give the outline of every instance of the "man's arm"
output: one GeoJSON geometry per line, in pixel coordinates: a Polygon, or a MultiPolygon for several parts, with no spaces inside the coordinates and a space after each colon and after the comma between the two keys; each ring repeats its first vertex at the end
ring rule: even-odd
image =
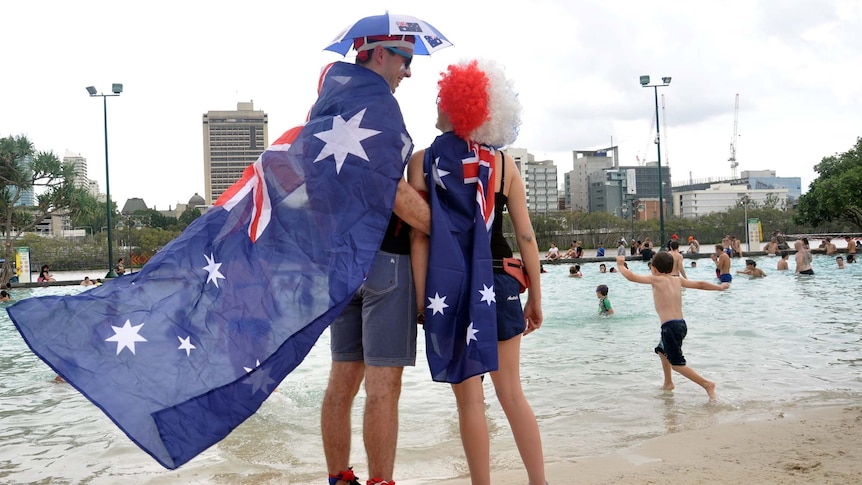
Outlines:
{"type": "Polygon", "coordinates": [[[413,228],[426,234],[430,234],[430,209],[428,203],[422,198],[420,194],[403,179],[401,179],[398,184],[396,196],[393,211],[396,215],[413,228]]]}

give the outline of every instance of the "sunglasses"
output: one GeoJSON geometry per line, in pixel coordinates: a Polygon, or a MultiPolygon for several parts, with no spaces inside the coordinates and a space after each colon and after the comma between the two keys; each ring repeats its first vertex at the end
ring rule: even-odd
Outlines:
{"type": "Polygon", "coordinates": [[[384,48],[392,54],[398,55],[404,58],[405,60],[403,64],[405,70],[409,69],[413,58],[413,56],[395,47],[386,47],[384,48]]]}

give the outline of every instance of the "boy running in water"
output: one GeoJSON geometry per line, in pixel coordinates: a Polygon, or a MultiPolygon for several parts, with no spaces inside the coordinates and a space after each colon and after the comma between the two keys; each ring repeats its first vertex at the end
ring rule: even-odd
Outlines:
{"type": "Polygon", "coordinates": [[[655,307],[659,318],[662,323],[660,344],[654,349],[661,359],[664,376],[663,390],[674,390],[671,371],[676,371],[705,389],[711,401],[715,399],[715,383],[702,377],[687,365],[681,349],[682,343],[688,330],[682,312],[681,287],[720,291],[730,288],[728,283],[723,283],[719,286],[706,282],[672,277],[671,272],[674,265],[674,258],[666,252],[659,252],[653,256],[650,267],[651,275],[633,274],[625,265],[625,257],[617,257],[617,269],[628,281],[652,285],[655,307]]]}

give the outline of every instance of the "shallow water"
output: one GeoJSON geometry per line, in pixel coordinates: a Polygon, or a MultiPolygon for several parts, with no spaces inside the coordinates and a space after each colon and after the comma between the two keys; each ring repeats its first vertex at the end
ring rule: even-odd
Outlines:
{"type": "MultiPolygon", "coordinates": [[[[717,384],[718,401],[710,404],[703,389],[677,375],[674,393],[661,391],[661,366],[653,351],[659,328],[649,287],[627,282],[619,274],[598,274],[598,264],[583,264],[581,279],[569,278],[567,265],[548,266],[543,279],[545,322],[541,330],[523,339],[522,374],[525,390],[539,420],[548,463],[608,453],[663,434],[760,416],[778,409],[858,402],[862,391],[862,266],[852,265],[837,271],[833,257],[814,256],[815,277],[804,277],[774,270],[778,258],[755,258],[769,276],[761,280],[736,275],[731,289],[725,292],[685,290],[683,309],[690,330],[683,349],[690,366],[717,384]],[[616,316],[599,318],[595,286],[607,283],[616,316]]],[[[4,312],[0,316],[0,483],[135,483],[200,484],[325,483],[325,466],[319,432],[319,409],[330,365],[326,332],[303,364],[287,379],[256,414],[224,440],[177,471],[167,471],[139,449],[95,407],[68,385],[54,384],[52,371],[30,352],[4,312]]],[[[431,382],[423,354],[416,367],[405,370],[396,476],[399,483],[415,485],[466,474],[453,396],[448,386],[431,382]]],[[[493,385],[485,382],[494,469],[522,468],[505,418],[493,394],[493,385]]],[[[363,394],[359,395],[353,421],[354,435],[352,461],[362,479],[368,475],[360,435],[363,394]]],[[[80,286],[13,290],[15,299],[46,294],[73,294],[84,290],[80,286]]],[[[714,264],[702,258],[697,269],[686,268],[692,278],[714,281],[714,264]]],[[[647,272],[645,263],[629,262],[634,272],[647,272]]],[[[733,259],[733,272],[743,268],[742,260],[733,259]]],[[[84,273],[57,276],[79,279],[84,273]]]]}

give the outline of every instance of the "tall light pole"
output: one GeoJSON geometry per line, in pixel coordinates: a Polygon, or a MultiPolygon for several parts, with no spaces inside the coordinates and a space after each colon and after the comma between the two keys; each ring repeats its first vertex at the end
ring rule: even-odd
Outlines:
{"type": "Polygon", "coordinates": [[[748,194],[739,194],[740,198],[738,201],[738,205],[744,206],[744,222],[743,226],[745,231],[746,239],[746,243],[747,251],[751,252],[750,245],[749,224],[748,213],[748,209],[749,205],[752,201],[748,194]]]}
{"type": "Polygon", "coordinates": [[[123,85],[118,83],[112,83],[112,94],[106,94],[98,93],[95,87],[89,85],[86,89],[91,97],[103,97],[103,103],[104,134],[105,148],[106,187],[107,225],[108,263],[109,271],[104,278],[115,278],[117,275],[113,268],[112,228],[111,216],[112,210],[112,205],[110,193],[109,170],[108,143],[107,120],[107,106],[106,101],[107,97],[119,96],[123,90],[123,85]]]}
{"type": "Polygon", "coordinates": [[[665,245],[664,217],[665,207],[665,202],[663,196],[663,183],[661,161],[659,112],[659,108],[657,90],[658,87],[665,87],[669,85],[671,81],[671,77],[662,77],[662,84],[650,84],[650,76],[643,74],[640,78],[640,84],[644,87],[654,87],[655,103],[656,127],[656,140],[658,156],[657,160],[659,185],[659,205],[660,227],[660,236],[661,246],[665,245]]]}

